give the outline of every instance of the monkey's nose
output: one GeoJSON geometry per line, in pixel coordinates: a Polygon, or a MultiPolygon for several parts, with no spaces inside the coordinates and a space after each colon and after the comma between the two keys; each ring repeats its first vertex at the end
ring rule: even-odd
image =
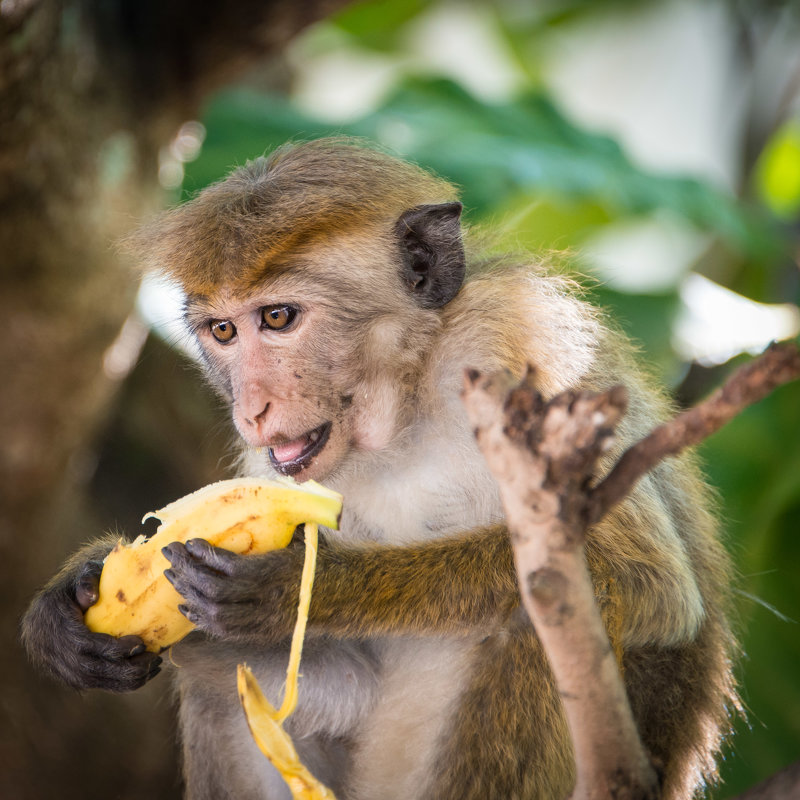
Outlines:
{"type": "Polygon", "coordinates": [[[253,416],[244,416],[245,422],[248,426],[254,427],[259,425],[264,422],[268,413],[271,404],[268,401],[260,412],[253,416]]]}

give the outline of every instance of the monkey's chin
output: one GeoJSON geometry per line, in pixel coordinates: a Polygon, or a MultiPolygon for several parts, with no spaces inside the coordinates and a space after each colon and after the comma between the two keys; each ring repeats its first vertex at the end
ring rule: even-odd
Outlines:
{"type": "Polygon", "coordinates": [[[328,441],[332,426],[331,422],[327,422],[287,444],[268,448],[270,463],[275,470],[284,475],[296,477],[310,466],[314,460],[324,448],[328,441]]]}

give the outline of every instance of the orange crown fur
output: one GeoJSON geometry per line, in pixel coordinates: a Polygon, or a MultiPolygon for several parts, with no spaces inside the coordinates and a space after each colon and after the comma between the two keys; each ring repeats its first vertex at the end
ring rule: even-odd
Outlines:
{"type": "Polygon", "coordinates": [[[268,273],[281,267],[281,254],[301,250],[321,238],[363,226],[384,228],[388,233],[402,212],[420,204],[454,201],[457,193],[453,186],[419,168],[350,138],[329,138],[281,147],[267,157],[257,158],[199,193],[192,201],[165,212],[127,238],[123,244],[146,272],[157,271],[180,284],[188,295],[212,296],[223,284],[239,290],[250,288],[268,273]]]}

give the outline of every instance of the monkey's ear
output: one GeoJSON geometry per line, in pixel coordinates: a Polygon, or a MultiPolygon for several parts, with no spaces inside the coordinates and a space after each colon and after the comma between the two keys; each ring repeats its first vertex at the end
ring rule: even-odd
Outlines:
{"type": "Polygon", "coordinates": [[[443,204],[421,205],[405,211],[396,222],[395,233],[399,239],[402,258],[402,276],[416,297],[419,304],[425,308],[439,308],[451,301],[462,285],[465,272],[465,257],[461,238],[460,219],[462,204],[457,201],[443,204]]]}

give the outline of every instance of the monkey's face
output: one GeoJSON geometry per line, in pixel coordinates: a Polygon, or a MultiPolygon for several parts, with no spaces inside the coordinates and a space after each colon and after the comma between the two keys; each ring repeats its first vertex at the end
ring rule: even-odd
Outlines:
{"type": "Polygon", "coordinates": [[[257,450],[265,468],[302,480],[326,478],[352,454],[378,451],[390,445],[408,418],[418,377],[438,323],[437,314],[419,308],[398,277],[390,281],[383,270],[342,277],[341,262],[351,263],[357,254],[338,249],[316,259],[315,270],[289,270],[244,295],[225,289],[210,300],[192,300],[186,316],[202,347],[211,380],[230,403],[234,424],[246,444],[257,450]]]}
{"type": "Polygon", "coordinates": [[[438,309],[454,296],[462,283],[464,264],[458,226],[458,203],[411,208],[400,220],[381,229],[352,229],[292,249],[271,260],[251,289],[244,291],[225,284],[208,297],[190,298],[185,316],[201,344],[211,379],[231,404],[234,423],[246,444],[264,451],[264,465],[301,480],[326,478],[353,453],[379,451],[388,446],[414,416],[412,408],[419,400],[424,363],[440,325],[438,309]]]}
{"type": "Polygon", "coordinates": [[[339,359],[327,351],[327,341],[320,331],[324,326],[325,310],[311,294],[299,298],[298,293],[275,288],[242,296],[223,291],[211,304],[192,304],[190,315],[193,327],[202,346],[211,380],[231,404],[233,421],[242,438],[251,447],[262,449],[265,463],[280,473],[301,479],[324,477],[338,462],[352,439],[351,393],[333,373],[339,359]]]}

